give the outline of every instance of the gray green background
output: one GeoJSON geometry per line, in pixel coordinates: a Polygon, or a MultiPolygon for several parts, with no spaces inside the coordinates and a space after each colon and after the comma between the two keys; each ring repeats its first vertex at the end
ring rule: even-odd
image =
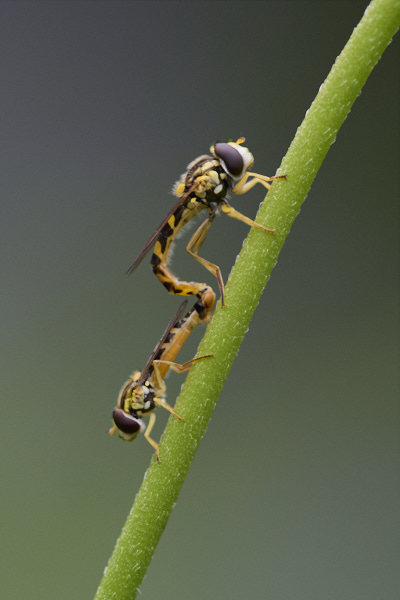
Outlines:
{"type": "MultiPolygon", "coordinates": [[[[142,436],[131,445],[106,435],[120,386],[134,368],[141,368],[180,301],[163,290],[146,261],[131,278],[123,273],[175,201],[169,191],[190,160],[208,151],[211,142],[245,136],[260,173],[273,175],[320,86],[365,9],[367,2],[4,2],[0,3],[1,157],[1,542],[1,597],[7,599],[91,599],[153,452],[142,436]]],[[[141,590],[145,599],[175,598],[390,599],[398,595],[398,357],[399,39],[386,50],[344,124],[321,169],[280,256],[141,590]]],[[[201,254],[220,264],[226,280],[248,227],[221,216],[214,224],[201,254]]],[[[216,284],[212,277],[184,253],[184,239],[175,248],[173,267],[180,276],[216,284]]],[[[264,193],[261,187],[231,201],[236,208],[253,218],[264,193]]],[[[184,377],[174,374],[168,379],[168,398],[173,405],[184,377]]],[[[196,330],[181,356],[184,361],[192,357],[202,333],[196,330]]],[[[167,415],[158,414],[156,440],[165,424],[167,415]]]]}

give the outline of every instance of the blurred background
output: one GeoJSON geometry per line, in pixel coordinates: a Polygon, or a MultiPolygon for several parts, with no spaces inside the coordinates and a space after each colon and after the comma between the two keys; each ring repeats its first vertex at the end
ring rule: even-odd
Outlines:
{"type": "MultiPolygon", "coordinates": [[[[1,364],[2,598],[92,599],[153,452],[142,436],[131,445],[106,435],[119,389],[133,369],[142,367],[180,301],[166,293],[151,272],[147,259],[130,278],[124,273],[172,205],[171,187],[190,161],[207,151],[211,143],[244,136],[255,157],[255,171],[273,176],[317,91],[365,10],[367,1],[331,2],[179,2],[1,2],[0,7],[1,138],[1,364]]],[[[318,598],[387,599],[397,597],[398,581],[398,351],[399,39],[394,40],[373,72],[331,148],[281,254],[142,587],[143,598],[318,598]]],[[[219,264],[226,280],[249,228],[222,215],[214,224],[201,254],[219,264]]],[[[185,254],[183,239],[174,252],[173,269],[183,278],[206,280],[216,288],[214,278],[185,254]]],[[[258,185],[251,193],[231,199],[237,209],[253,218],[264,193],[258,185]]],[[[173,373],[168,381],[168,399],[173,405],[184,378],[173,373]]],[[[179,358],[192,358],[202,334],[197,330],[179,358]]],[[[159,413],[154,437],[158,439],[168,417],[159,413]]]]}

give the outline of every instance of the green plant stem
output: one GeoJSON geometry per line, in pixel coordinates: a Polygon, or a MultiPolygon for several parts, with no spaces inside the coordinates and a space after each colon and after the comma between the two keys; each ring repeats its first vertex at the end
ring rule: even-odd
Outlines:
{"type": "Polygon", "coordinates": [[[185,418],[185,423],[170,418],[160,443],[161,465],[153,458],[113,553],[96,595],[96,600],[130,600],[135,597],[202,438],[218,398],[266,283],[277,260],[278,255],[321,164],[340,127],[373,68],[400,25],[400,0],[373,0],[333,67],[301,125],[278,173],[288,173],[288,180],[275,183],[268,194],[268,201],[263,203],[257,221],[278,231],[275,236],[267,235],[254,229],[250,232],[226,286],[226,309],[217,308],[199,349],[199,355],[213,353],[215,358],[201,361],[192,367],[176,405],[176,412],[185,418]]]}

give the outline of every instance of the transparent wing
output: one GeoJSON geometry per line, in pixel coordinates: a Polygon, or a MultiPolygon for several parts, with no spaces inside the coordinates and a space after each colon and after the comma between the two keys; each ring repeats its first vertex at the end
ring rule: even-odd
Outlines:
{"type": "Polygon", "coordinates": [[[185,298],[178,310],[170,321],[161,338],[154,349],[147,362],[141,374],[140,380],[137,385],[138,386],[142,385],[146,378],[154,360],[160,349],[166,340],[170,332],[175,325],[179,320],[185,309],[188,302],[185,298]]]}
{"type": "Polygon", "coordinates": [[[185,201],[195,188],[196,184],[194,183],[190,189],[180,197],[178,201],[174,206],[169,212],[162,222],[148,241],[142,250],[134,261],[130,266],[126,273],[126,274],[130,275],[138,266],[154,244],[161,230],[175,212],[185,201]]]}

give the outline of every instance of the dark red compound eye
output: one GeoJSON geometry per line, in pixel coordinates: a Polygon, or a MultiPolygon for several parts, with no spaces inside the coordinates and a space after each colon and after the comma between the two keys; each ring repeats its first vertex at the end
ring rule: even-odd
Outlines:
{"type": "Polygon", "coordinates": [[[230,174],[234,176],[239,176],[242,172],[244,167],[243,158],[239,151],[232,146],[227,143],[215,143],[214,150],[217,157],[223,160],[230,174]]]}
{"type": "Polygon", "coordinates": [[[141,428],[141,421],[133,416],[126,413],[121,409],[115,408],[112,414],[112,417],[116,427],[121,431],[126,434],[131,434],[138,433],[141,428]]]}

